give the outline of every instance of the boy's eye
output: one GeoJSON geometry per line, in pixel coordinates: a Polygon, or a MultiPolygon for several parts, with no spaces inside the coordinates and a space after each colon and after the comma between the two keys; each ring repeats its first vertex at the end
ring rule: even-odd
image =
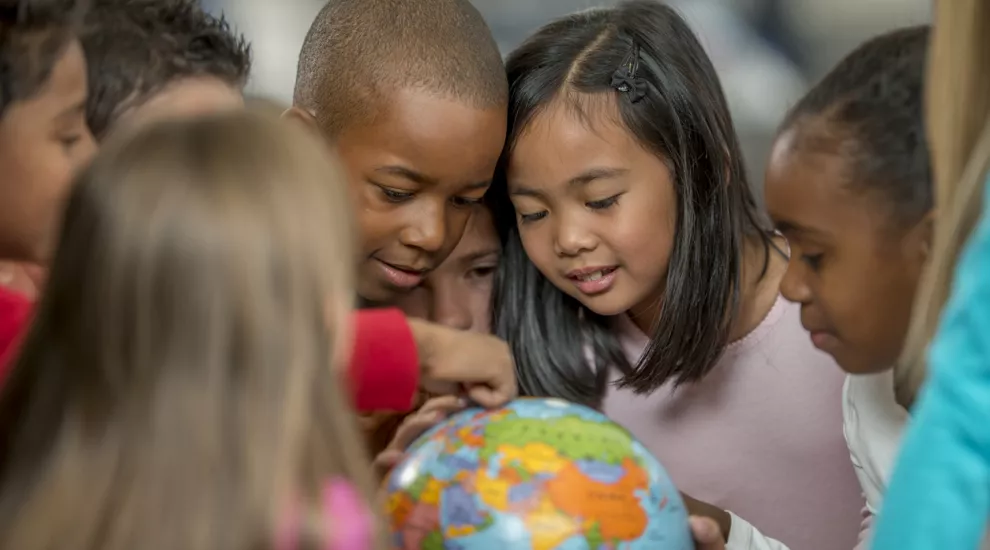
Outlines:
{"type": "Polygon", "coordinates": [[[466,197],[455,196],[451,200],[455,207],[469,207],[482,204],[484,198],[478,198],[466,197]]]}
{"type": "Polygon", "coordinates": [[[821,268],[822,254],[801,254],[801,260],[807,264],[813,271],[817,271],[821,268]]]}
{"type": "Polygon", "coordinates": [[[518,213],[521,223],[528,223],[535,222],[544,218],[547,216],[548,212],[544,210],[545,211],[541,211],[529,214],[518,213]]]}
{"type": "Polygon", "coordinates": [[[393,203],[401,203],[409,200],[414,197],[414,193],[399,190],[378,184],[373,184],[378,187],[386,201],[393,203]]]}
{"type": "Polygon", "coordinates": [[[604,199],[593,201],[586,202],[586,206],[594,210],[601,210],[606,209],[616,204],[621,194],[617,194],[610,197],[604,199]]]}

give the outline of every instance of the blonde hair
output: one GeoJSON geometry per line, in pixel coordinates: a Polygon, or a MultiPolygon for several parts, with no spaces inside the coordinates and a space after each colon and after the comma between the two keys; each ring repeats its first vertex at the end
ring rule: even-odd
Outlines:
{"type": "Polygon", "coordinates": [[[898,402],[909,407],[926,377],[926,354],[929,343],[935,334],[943,307],[950,295],[956,261],[981,212],[981,200],[990,154],[990,24],[990,3],[985,0],[943,0],[935,3],[935,25],[929,53],[926,80],[926,113],[935,182],[937,218],[932,254],[919,287],[905,349],[894,373],[898,402]]]}
{"type": "Polygon", "coordinates": [[[373,488],[368,463],[343,387],[339,363],[346,348],[353,285],[350,204],[338,167],[318,141],[264,113],[244,112],[154,126],[111,142],[77,184],[69,200],[50,279],[34,325],[0,398],[0,548],[27,550],[156,550],[245,550],[271,547],[280,515],[295,504],[305,525],[318,514],[319,492],[329,477],[349,478],[370,502],[373,488]]]}

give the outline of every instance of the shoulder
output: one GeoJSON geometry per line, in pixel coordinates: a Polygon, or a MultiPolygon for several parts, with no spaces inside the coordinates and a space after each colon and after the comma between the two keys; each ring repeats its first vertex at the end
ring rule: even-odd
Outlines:
{"type": "Polygon", "coordinates": [[[851,457],[869,506],[874,512],[878,509],[900,445],[901,437],[908,420],[907,411],[895,402],[892,370],[879,373],[866,375],[847,376],[843,393],[843,428],[851,457]]]}

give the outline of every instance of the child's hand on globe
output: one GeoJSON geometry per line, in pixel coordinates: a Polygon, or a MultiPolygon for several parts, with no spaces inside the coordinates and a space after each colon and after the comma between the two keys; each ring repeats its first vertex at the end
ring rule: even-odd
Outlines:
{"type": "MultiPolygon", "coordinates": [[[[681,496],[689,515],[699,521],[703,518],[712,521],[722,536],[723,540],[727,538],[731,525],[731,517],[729,513],[716,506],[698,500],[681,491],[681,496]]],[[[706,547],[699,546],[699,550],[705,550],[706,547]]]]}
{"type": "Polygon", "coordinates": [[[467,406],[467,402],[464,398],[448,395],[427,400],[420,409],[406,417],[400,425],[387,448],[377,455],[374,460],[374,468],[382,478],[405,457],[406,449],[420,436],[434,426],[454,413],[463,409],[467,406]]]}
{"type": "Polygon", "coordinates": [[[491,408],[502,406],[518,395],[513,357],[507,343],[496,337],[488,334],[462,331],[416,319],[409,319],[409,324],[418,347],[422,376],[421,383],[422,389],[431,394],[451,394],[466,393],[471,400],[481,406],[491,408]]]}
{"type": "Polygon", "coordinates": [[[691,530],[695,545],[695,550],[725,550],[725,536],[715,521],[708,517],[690,516],[689,521],[691,530]]]}

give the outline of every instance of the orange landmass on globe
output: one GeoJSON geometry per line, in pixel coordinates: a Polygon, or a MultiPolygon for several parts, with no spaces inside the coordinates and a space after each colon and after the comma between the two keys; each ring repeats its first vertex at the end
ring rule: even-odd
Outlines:
{"type": "Polygon", "coordinates": [[[609,483],[594,480],[585,475],[574,463],[569,462],[552,478],[547,481],[545,488],[548,498],[559,511],[570,517],[579,517],[590,523],[597,523],[603,540],[632,540],[641,536],[647,527],[648,518],[634,491],[648,489],[648,476],[631,458],[624,458],[622,464],[625,473],[617,482],[609,483]]]}
{"type": "Polygon", "coordinates": [[[390,495],[386,502],[386,515],[395,527],[400,527],[405,525],[416,504],[410,496],[404,492],[397,492],[390,495]]]}

